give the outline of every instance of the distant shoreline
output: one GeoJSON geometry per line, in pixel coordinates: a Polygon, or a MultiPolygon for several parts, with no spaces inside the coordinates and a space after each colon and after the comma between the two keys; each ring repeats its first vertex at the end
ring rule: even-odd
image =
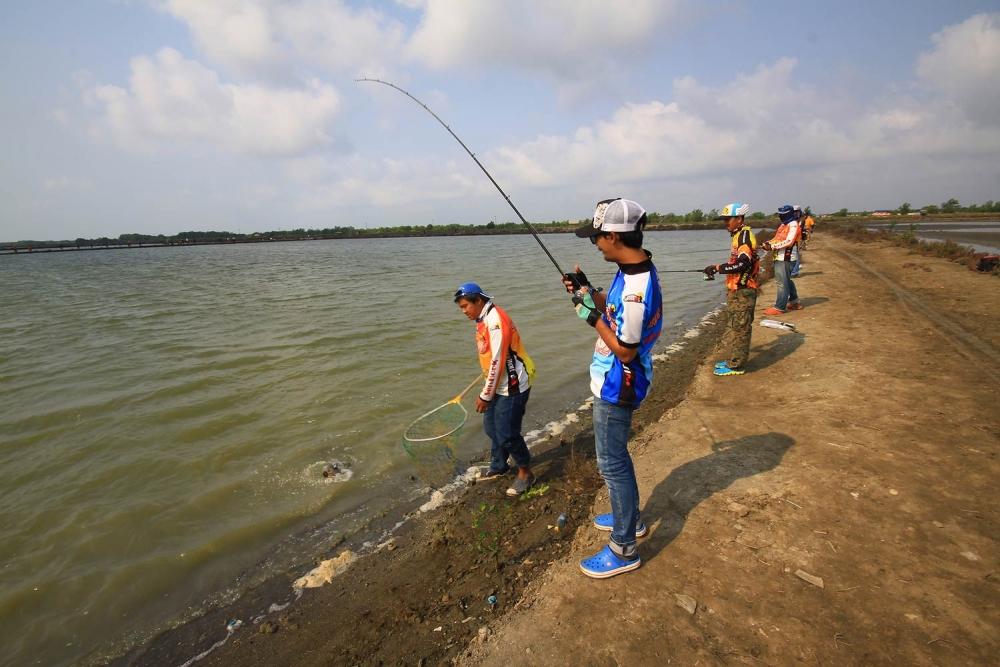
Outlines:
{"type": "MultiPolygon", "coordinates": [[[[409,232],[382,232],[379,227],[368,230],[345,228],[343,233],[328,235],[285,235],[271,234],[231,235],[201,240],[187,239],[162,241],[123,241],[119,239],[88,240],[80,243],[65,241],[21,241],[0,243],[0,255],[34,255],[55,252],[71,252],[101,250],[122,250],[144,248],[162,248],[309,241],[473,236],[520,235],[529,233],[519,224],[507,223],[493,228],[482,226],[469,226],[467,230],[455,230],[453,226],[409,232]]],[[[930,221],[957,223],[994,219],[998,217],[996,213],[955,213],[949,214],[875,216],[871,215],[850,215],[845,217],[833,215],[817,216],[817,223],[839,225],[853,223],[898,223],[917,224],[930,221]]],[[[647,226],[646,231],[683,231],[719,229],[721,221],[709,220],[700,222],[659,223],[647,226]]],[[[564,234],[573,232],[578,225],[553,226],[550,222],[533,226],[537,234],[564,234]]],[[[750,225],[767,227],[778,224],[773,215],[765,218],[749,219],[750,225]]]]}
{"type": "MultiPolygon", "coordinates": [[[[251,236],[192,241],[154,242],[116,242],[83,244],[51,242],[38,242],[46,245],[20,246],[10,243],[0,244],[0,255],[21,255],[98,250],[119,250],[143,248],[189,247],[194,246],[313,241],[406,238],[518,235],[530,234],[526,229],[495,229],[472,228],[467,232],[450,231],[417,233],[379,233],[375,230],[355,230],[352,234],[334,235],[318,235],[285,237],[272,235],[255,237],[251,236]]],[[[647,227],[647,231],[682,231],[716,229],[721,225],[718,221],[700,223],[686,223],[675,225],[660,225],[647,227]]],[[[535,227],[537,234],[563,234],[575,232],[576,226],[555,228],[535,227]]]]}

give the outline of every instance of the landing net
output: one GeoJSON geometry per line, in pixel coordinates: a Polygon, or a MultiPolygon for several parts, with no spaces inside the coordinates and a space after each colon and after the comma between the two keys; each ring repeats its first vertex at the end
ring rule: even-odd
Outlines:
{"type": "Polygon", "coordinates": [[[412,422],[405,431],[402,438],[403,448],[413,460],[421,479],[431,487],[439,488],[453,480],[456,466],[456,447],[463,427],[467,418],[467,410],[458,402],[449,402],[423,415],[412,422]]]}

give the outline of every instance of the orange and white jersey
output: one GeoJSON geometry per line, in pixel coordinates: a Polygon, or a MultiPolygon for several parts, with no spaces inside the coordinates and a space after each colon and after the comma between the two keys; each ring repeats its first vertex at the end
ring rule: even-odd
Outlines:
{"type": "Polygon", "coordinates": [[[476,343],[481,367],[486,378],[480,398],[488,402],[497,394],[506,396],[527,391],[535,372],[533,361],[527,353],[516,327],[510,317],[500,308],[488,301],[476,323],[476,343]]]}
{"type": "Polygon", "coordinates": [[[783,261],[794,262],[798,257],[798,244],[801,235],[798,221],[794,220],[780,225],[770,243],[771,248],[774,252],[774,261],[783,261]]]}

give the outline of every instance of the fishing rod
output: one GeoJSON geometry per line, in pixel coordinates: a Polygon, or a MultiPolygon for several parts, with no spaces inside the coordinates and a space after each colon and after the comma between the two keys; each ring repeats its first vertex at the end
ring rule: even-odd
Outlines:
{"type": "Polygon", "coordinates": [[[374,82],[390,87],[405,95],[422,107],[442,125],[470,156],[489,179],[530,232],[557,270],[562,278],[568,275],[564,273],[556,260],[544,244],[535,229],[525,218],[513,203],[511,199],[474,154],[449,126],[434,112],[425,104],[407,91],[392,83],[376,78],[363,77],[355,79],[355,82],[374,82]]]}

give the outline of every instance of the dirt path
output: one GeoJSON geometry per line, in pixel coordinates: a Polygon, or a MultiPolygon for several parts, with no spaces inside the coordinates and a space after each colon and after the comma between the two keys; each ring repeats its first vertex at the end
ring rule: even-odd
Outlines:
{"type": "MultiPolygon", "coordinates": [[[[582,525],[567,553],[530,586],[519,607],[460,655],[461,664],[510,665],[816,664],[993,665],[1000,652],[998,510],[1000,409],[997,402],[1000,341],[1000,293],[996,279],[943,260],[909,255],[902,249],[873,244],[860,246],[820,235],[807,255],[798,287],[807,308],[784,318],[799,325],[797,334],[756,327],[749,374],[736,378],[714,378],[707,364],[699,371],[686,400],[641,434],[635,448],[644,517],[652,532],[639,545],[644,564],[637,572],[602,581],[589,580],[577,570],[578,559],[599,549],[607,536],[582,525]],[[678,595],[697,601],[693,615],[680,606],[678,595]]],[[[758,302],[760,310],[772,301],[775,287],[769,283],[758,302]]],[[[608,511],[607,496],[601,493],[593,511],[608,511]]]]}

